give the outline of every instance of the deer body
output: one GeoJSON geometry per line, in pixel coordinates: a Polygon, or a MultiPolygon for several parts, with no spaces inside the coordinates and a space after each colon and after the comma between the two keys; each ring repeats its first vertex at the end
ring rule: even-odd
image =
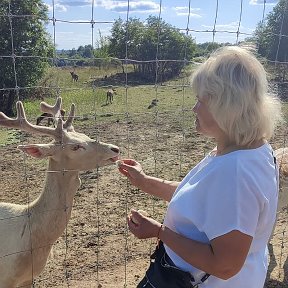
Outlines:
{"type": "Polygon", "coordinates": [[[280,148],[276,150],[275,151],[275,156],[277,160],[278,166],[279,164],[280,183],[280,187],[278,203],[278,211],[282,210],[284,207],[288,208],[288,147],[284,147],[286,148],[280,148]]]}
{"type": "Polygon", "coordinates": [[[110,104],[108,103],[112,104],[113,100],[113,96],[117,94],[115,89],[109,89],[106,94],[107,98],[106,96],[106,104],[110,104]]]}
{"type": "Polygon", "coordinates": [[[75,72],[72,71],[70,72],[72,79],[73,82],[77,82],[79,77],[75,72]]]}
{"type": "MultiPolygon", "coordinates": [[[[61,115],[55,128],[32,125],[27,121],[22,103],[17,102],[17,119],[11,119],[0,112],[0,125],[53,136],[55,140],[48,144],[39,144],[19,145],[19,149],[32,156],[38,158],[49,157],[49,162],[44,187],[37,199],[26,205],[20,205],[9,203],[0,203],[0,288],[12,288],[20,286],[30,287],[34,278],[39,275],[44,268],[53,243],[61,236],[70,218],[74,196],[80,185],[79,171],[88,170],[111,164],[118,159],[119,150],[117,146],[96,141],[81,133],[76,132],[72,125],[74,114],[74,106],[72,106],[69,117],[63,125],[61,115]]],[[[49,107],[46,103],[42,103],[42,112],[55,107],[53,115],[60,115],[60,110],[56,106],[61,106],[61,97],[57,101],[54,107],[49,107]]]]}
{"type": "Polygon", "coordinates": [[[159,100],[158,99],[154,99],[150,102],[152,103],[148,106],[148,109],[150,109],[158,105],[159,100]]]}
{"type": "MultiPolygon", "coordinates": [[[[38,117],[37,117],[36,121],[36,125],[40,125],[41,122],[46,118],[47,118],[47,125],[50,126],[51,122],[54,126],[54,118],[52,114],[45,112],[43,113],[38,117]]],[[[63,110],[62,108],[60,111],[63,121],[64,120],[65,112],[64,108],[63,110]]]]}
{"type": "Polygon", "coordinates": [[[1,276],[0,285],[1,288],[6,288],[26,285],[30,286],[32,283],[32,279],[39,275],[44,268],[53,243],[61,236],[69,220],[71,213],[73,198],[78,188],[80,183],[77,172],[70,172],[66,175],[62,175],[58,173],[48,173],[45,187],[38,199],[32,203],[24,206],[6,203],[1,203],[1,218],[9,218],[0,225],[0,238],[1,244],[0,251],[0,255],[9,255],[0,260],[0,265],[1,276]],[[13,254],[17,251],[24,251],[19,253],[13,254]],[[6,215],[2,215],[4,209],[6,215]],[[12,236],[11,230],[15,231],[12,236]],[[64,186],[68,181],[69,185],[64,186]]]}

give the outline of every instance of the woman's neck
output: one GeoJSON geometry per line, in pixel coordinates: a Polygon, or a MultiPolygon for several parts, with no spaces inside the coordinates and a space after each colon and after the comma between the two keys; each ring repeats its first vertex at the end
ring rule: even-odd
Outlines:
{"type": "Polygon", "coordinates": [[[238,145],[232,142],[226,141],[219,141],[217,142],[216,151],[216,156],[219,156],[227,154],[234,151],[241,150],[255,149],[258,148],[263,145],[266,141],[264,139],[254,140],[251,144],[243,145],[238,145]]]}

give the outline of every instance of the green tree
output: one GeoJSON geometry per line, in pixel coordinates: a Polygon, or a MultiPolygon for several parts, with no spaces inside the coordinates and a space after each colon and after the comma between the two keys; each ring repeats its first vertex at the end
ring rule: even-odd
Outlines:
{"type": "MultiPolygon", "coordinates": [[[[140,39],[142,39],[145,28],[144,24],[140,20],[136,18],[130,18],[128,22],[124,21],[120,18],[114,22],[111,32],[111,37],[108,38],[110,43],[108,47],[108,53],[114,57],[122,60],[122,63],[125,63],[125,58],[137,60],[139,60],[139,56],[137,56],[137,52],[140,45],[140,39]]],[[[124,73],[124,66],[122,66],[124,73]]]]}
{"type": "MultiPolygon", "coordinates": [[[[221,47],[225,45],[226,44],[222,44],[214,42],[207,42],[203,43],[197,44],[197,51],[195,56],[207,56],[211,54],[212,52],[221,47]]],[[[226,45],[228,45],[227,42],[226,45]]]]}
{"type": "Polygon", "coordinates": [[[81,45],[80,45],[77,50],[77,53],[79,57],[83,57],[85,51],[85,47],[81,45]]]}
{"type": "Polygon", "coordinates": [[[95,58],[94,62],[95,66],[99,67],[99,69],[108,67],[111,61],[111,58],[109,52],[109,38],[102,35],[100,29],[99,32],[99,37],[96,41],[96,47],[93,52],[95,58]]]}
{"type": "Polygon", "coordinates": [[[84,46],[83,57],[86,58],[92,58],[93,56],[93,48],[91,44],[87,45],[84,46]]]}
{"type": "Polygon", "coordinates": [[[73,57],[72,58],[77,54],[77,52],[75,48],[71,48],[73,49],[69,50],[69,54],[68,52],[69,57],[73,57]]]}
{"type": "Polygon", "coordinates": [[[45,72],[45,70],[49,64],[49,59],[46,57],[53,57],[54,50],[52,42],[45,29],[45,25],[48,19],[47,12],[47,6],[43,4],[41,0],[28,0],[24,1],[12,0],[1,0],[0,5],[0,54],[1,58],[0,63],[0,110],[9,115],[13,114],[12,108],[14,107],[14,103],[17,98],[23,99],[31,95],[31,89],[26,89],[37,84],[45,72]]]}
{"type": "Polygon", "coordinates": [[[260,22],[257,26],[255,32],[256,43],[259,45],[258,52],[260,55],[272,61],[277,60],[275,61],[286,62],[288,61],[288,0],[279,0],[278,4],[273,8],[273,11],[268,14],[266,21],[260,22]]]}
{"type": "Polygon", "coordinates": [[[135,71],[141,73],[141,76],[151,81],[157,76],[159,81],[164,81],[169,78],[179,75],[186,63],[185,60],[190,60],[193,56],[196,46],[192,38],[180,32],[180,30],[174,27],[157,17],[149,16],[147,20],[143,24],[138,18],[131,18],[127,23],[120,19],[116,20],[112,28],[110,40],[110,53],[114,56],[123,60],[127,57],[128,63],[133,63],[135,71]]]}

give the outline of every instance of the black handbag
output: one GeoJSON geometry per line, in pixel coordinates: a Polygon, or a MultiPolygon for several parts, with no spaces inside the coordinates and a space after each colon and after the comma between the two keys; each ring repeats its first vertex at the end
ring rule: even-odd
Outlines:
{"type": "MultiPolygon", "coordinates": [[[[137,288],[195,288],[199,286],[195,281],[194,277],[188,272],[182,270],[174,265],[173,261],[169,257],[166,252],[162,241],[160,241],[153,253],[150,257],[150,266],[146,272],[145,276],[137,286],[137,288]]],[[[202,283],[209,277],[209,274],[205,274],[205,275],[201,280],[202,283]]]]}

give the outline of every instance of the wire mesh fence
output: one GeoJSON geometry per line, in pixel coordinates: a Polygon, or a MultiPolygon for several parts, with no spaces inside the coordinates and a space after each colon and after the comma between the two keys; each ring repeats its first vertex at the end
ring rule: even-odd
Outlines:
{"type": "MultiPolygon", "coordinates": [[[[27,101],[27,97],[33,98],[36,103],[44,99],[53,104],[58,96],[62,96],[64,108],[68,111],[72,101],[76,106],[76,113],[74,121],[75,130],[82,132],[94,139],[114,144],[120,147],[122,157],[133,157],[141,162],[147,173],[160,177],[179,180],[213,147],[213,143],[197,134],[193,126],[194,120],[192,109],[194,99],[189,87],[189,78],[194,66],[198,65],[198,59],[188,59],[188,43],[184,42],[182,59],[161,59],[161,37],[164,32],[156,24],[155,58],[147,60],[131,58],[131,50],[130,36],[127,29],[124,36],[125,49],[124,58],[110,57],[109,59],[92,55],[88,58],[61,57],[57,50],[57,26],[63,24],[70,25],[71,29],[77,25],[86,25],[91,38],[91,46],[94,50],[96,38],[102,24],[114,24],[112,20],[98,21],[95,16],[98,1],[90,0],[91,14],[81,21],[62,19],[57,12],[58,1],[48,3],[52,9],[48,18],[54,49],[53,55],[39,56],[15,49],[18,19],[37,19],[43,21],[42,16],[35,13],[16,12],[12,9],[14,1],[4,1],[0,6],[5,6],[4,13],[0,15],[1,19],[9,26],[11,49],[0,54],[0,65],[10,60],[12,70],[10,86],[4,85],[0,88],[1,97],[7,102],[13,94],[16,100],[23,100],[27,117],[33,124],[41,112],[37,110],[27,101]],[[28,65],[30,61],[46,62],[51,65],[47,73],[37,84],[22,87],[18,67],[28,65]],[[141,82],[132,72],[135,65],[146,62],[156,67],[150,83],[141,82]],[[163,79],[158,68],[164,63],[185,64],[185,68],[179,78],[163,79]],[[107,103],[107,91],[115,88],[113,103],[107,103]]],[[[28,246],[15,251],[4,251],[0,257],[0,261],[19,255],[24,256],[29,254],[33,269],[28,271],[32,275],[33,287],[134,287],[147,268],[149,255],[154,246],[154,242],[137,240],[128,233],[126,222],[126,216],[130,208],[142,208],[161,222],[166,208],[166,203],[149,197],[131,186],[119,174],[113,165],[93,170],[80,172],[81,184],[72,202],[55,207],[43,207],[34,218],[41,219],[61,213],[63,222],[68,222],[67,228],[58,240],[41,242],[37,247],[28,246]],[[53,246],[53,250],[42,273],[37,277],[33,276],[38,267],[33,256],[40,252],[44,255],[53,246]],[[69,213],[73,206],[71,218],[69,213]]],[[[4,144],[0,146],[1,162],[1,201],[27,205],[27,209],[17,219],[3,216],[0,220],[0,225],[7,225],[13,229],[13,224],[27,220],[29,238],[33,238],[30,205],[39,195],[50,175],[60,173],[72,173],[71,169],[54,170],[47,166],[46,161],[23,156],[15,147],[20,144],[50,142],[46,137],[13,130],[1,128],[0,133],[4,144]]],[[[219,14],[221,10],[221,1],[214,1],[215,11],[212,25],[204,29],[195,29],[192,20],[192,4],[189,0],[185,2],[187,19],[185,27],[178,27],[185,35],[193,37],[196,41],[202,35],[211,35],[209,42],[216,43],[224,35],[233,35],[234,39],[233,45],[249,46],[257,53],[258,45],[243,40],[254,35],[244,30],[242,23],[245,12],[243,8],[244,1],[238,1],[239,15],[233,30],[222,29],[219,23],[219,14]]],[[[265,287],[287,287],[288,282],[287,207],[279,213],[276,227],[269,246],[270,258],[269,270],[265,287]]],[[[281,39],[288,37],[283,24],[278,35],[278,49],[274,60],[260,59],[272,76],[269,82],[274,90],[283,100],[283,106],[286,107],[287,93],[287,80],[284,72],[287,67],[287,61],[279,61],[277,57],[281,39]]],[[[284,125],[278,129],[272,142],[273,148],[286,147],[287,130],[284,125]]],[[[265,22],[267,4],[265,0],[259,7],[259,21],[265,22]]],[[[131,14],[131,1],[127,0],[123,21],[128,25],[131,14]]],[[[166,1],[159,0],[157,4],[158,10],[154,16],[160,21],[166,1]]],[[[43,227],[49,234],[59,223],[54,218],[48,227],[43,227]]],[[[60,142],[64,149],[64,142],[60,142]]]]}

